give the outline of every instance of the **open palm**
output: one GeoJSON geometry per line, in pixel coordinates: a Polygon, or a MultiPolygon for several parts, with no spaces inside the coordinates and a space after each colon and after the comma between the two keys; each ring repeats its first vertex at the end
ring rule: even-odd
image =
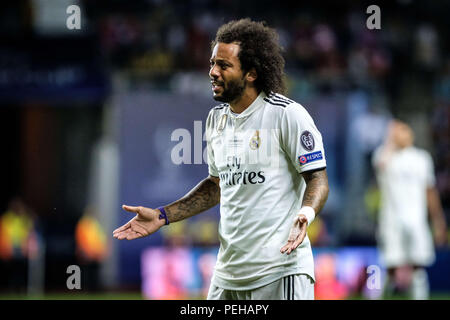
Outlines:
{"type": "Polygon", "coordinates": [[[136,213],[136,216],[122,226],[118,228],[113,231],[113,236],[120,240],[126,239],[131,240],[147,236],[157,231],[164,224],[164,220],[158,219],[159,211],[150,208],[146,208],[141,206],[136,207],[124,205],[121,207],[128,212],[136,213]]]}
{"type": "Polygon", "coordinates": [[[306,216],[301,214],[295,218],[294,223],[291,228],[287,243],[281,248],[280,252],[289,254],[299,246],[303,241],[306,235],[306,231],[308,223],[306,216]]]}

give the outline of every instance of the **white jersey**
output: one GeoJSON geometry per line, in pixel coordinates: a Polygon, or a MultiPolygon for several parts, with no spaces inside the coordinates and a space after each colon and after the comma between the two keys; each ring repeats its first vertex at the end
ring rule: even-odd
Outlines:
{"type": "Polygon", "coordinates": [[[408,264],[412,264],[420,266],[429,266],[434,262],[435,256],[432,236],[427,217],[427,201],[426,188],[434,186],[435,182],[434,172],[432,159],[428,152],[414,147],[409,147],[393,153],[389,159],[381,159],[381,147],[376,150],[373,157],[373,163],[376,169],[377,178],[382,198],[377,233],[381,257],[387,267],[396,267],[408,264]],[[385,163],[384,168],[379,167],[381,160],[385,163]]]}
{"type": "Polygon", "coordinates": [[[299,104],[279,94],[272,94],[267,96],[262,91],[252,104],[240,114],[233,114],[228,104],[223,104],[211,110],[207,119],[206,128],[209,174],[220,178],[221,189],[219,235],[220,247],[212,281],[218,287],[233,290],[248,290],[260,287],[288,275],[303,273],[314,279],[314,266],[310,242],[307,235],[301,245],[289,255],[280,253],[280,249],[286,244],[291,226],[301,207],[303,195],[306,185],[300,173],[326,167],[325,155],[321,135],[307,111],[299,104]]]}
{"type": "MultiPolygon", "coordinates": [[[[427,151],[414,147],[409,147],[394,152],[386,162],[384,169],[377,169],[376,171],[382,199],[382,206],[380,212],[380,219],[384,222],[389,223],[393,221],[407,225],[428,224],[427,219],[427,208],[426,189],[435,185],[434,168],[431,156],[427,151]]],[[[384,160],[380,158],[382,149],[378,148],[375,152],[373,158],[373,165],[377,168],[379,162],[384,160]]]]}

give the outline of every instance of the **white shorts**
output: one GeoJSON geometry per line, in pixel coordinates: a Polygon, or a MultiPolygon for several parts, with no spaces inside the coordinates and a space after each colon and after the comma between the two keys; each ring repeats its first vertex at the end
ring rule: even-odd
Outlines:
{"type": "Polygon", "coordinates": [[[229,290],[218,287],[211,283],[208,294],[207,300],[314,300],[314,282],[312,278],[305,274],[296,274],[284,277],[276,281],[262,287],[251,290],[229,290]]]}
{"type": "Polygon", "coordinates": [[[381,259],[387,268],[398,267],[406,265],[429,266],[435,261],[435,255],[432,235],[427,225],[411,225],[409,226],[398,224],[395,226],[389,225],[383,230],[379,230],[379,244],[381,259]]]}

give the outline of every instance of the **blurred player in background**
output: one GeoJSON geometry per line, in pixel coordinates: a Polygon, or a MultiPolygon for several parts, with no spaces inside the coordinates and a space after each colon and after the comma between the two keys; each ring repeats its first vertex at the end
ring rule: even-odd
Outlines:
{"type": "Polygon", "coordinates": [[[124,210],[138,214],[127,223],[113,232],[114,237],[121,239],[136,239],[153,233],[166,224],[184,219],[204,211],[220,203],[220,214],[219,233],[220,247],[207,299],[314,299],[314,265],[310,242],[306,233],[307,227],[324,205],[328,195],[328,183],[325,158],[321,135],[307,111],[299,104],[283,96],[285,89],[283,69],[284,63],[276,32],[262,23],[244,19],[231,22],[220,27],[213,43],[209,75],[211,80],[214,99],[223,103],[210,111],[206,123],[209,176],[203,180],[184,197],[168,205],[157,209],[123,206],[124,210]]]}
{"type": "Polygon", "coordinates": [[[424,268],[431,265],[435,260],[433,241],[439,246],[447,244],[446,225],[445,218],[438,193],[435,187],[434,165],[431,157],[428,152],[413,145],[414,137],[412,129],[405,123],[395,120],[390,123],[384,143],[374,152],[373,163],[381,193],[381,206],[378,227],[378,239],[381,256],[388,271],[388,275],[384,290],[385,296],[389,296],[396,290],[403,292],[408,292],[413,299],[427,299],[429,295],[429,288],[427,274],[424,268]],[[431,219],[433,235],[428,222],[428,212],[431,219]]]}

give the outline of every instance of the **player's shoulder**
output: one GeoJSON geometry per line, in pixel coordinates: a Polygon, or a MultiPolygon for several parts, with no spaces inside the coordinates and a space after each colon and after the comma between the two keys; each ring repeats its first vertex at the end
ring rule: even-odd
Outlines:
{"type": "Polygon", "coordinates": [[[297,116],[303,117],[308,114],[308,111],[299,103],[281,94],[272,92],[264,98],[264,100],[269,109],[275,112],[280,115],[290,117],[299,117],[297,116]]]}
{"type": "Polygon", "coordinates": [[[229,108],[229,104],[227,103],[223,103],[219,105],[213,107],[212,110],[221,110],[227,108],[229,108]]]}
{"type": "Polygon", "coordinates": [[[221,114],[227,111],[229,107],[229,104],[227,103],[223,103],[219,105],[217,105],[215,106],[210,109],[209,114],[211,116],[218,115],[216,114],[221,114]]]}
{"type": "Polygon", "coordinates": [[[262,99],[266,102],[266,105],[277,108],[286,108],[291,105],[297,103],[291,99],[290,99],[283,95],[278,93],[271,92],[262,99]]]}
{"type": "Polygon", "coordinates": [[[410,149],[413,154],[417,157],[420,157],[426,160],[432,160],[432,157],[430,152],[425,149],[416,146],[412,146],[410,149]]]}
{"type": "Polygon", "coordinates": [[[211,108],[209,112],[208,117],[213,117],[222,114],[228,110],[229,106],[229,104],[227,103],[223,103],[219,105],[217,105],[211,108]]]}
{"type": "Polygon", "coordinates": [[[209,112],[207,117],[206,124],[208,126],[214,125],[223,114],[227,113],[227,111],[229,108],[229,104],[227,103],[222,103],[222,104],[212,107],[209,112]]]}

